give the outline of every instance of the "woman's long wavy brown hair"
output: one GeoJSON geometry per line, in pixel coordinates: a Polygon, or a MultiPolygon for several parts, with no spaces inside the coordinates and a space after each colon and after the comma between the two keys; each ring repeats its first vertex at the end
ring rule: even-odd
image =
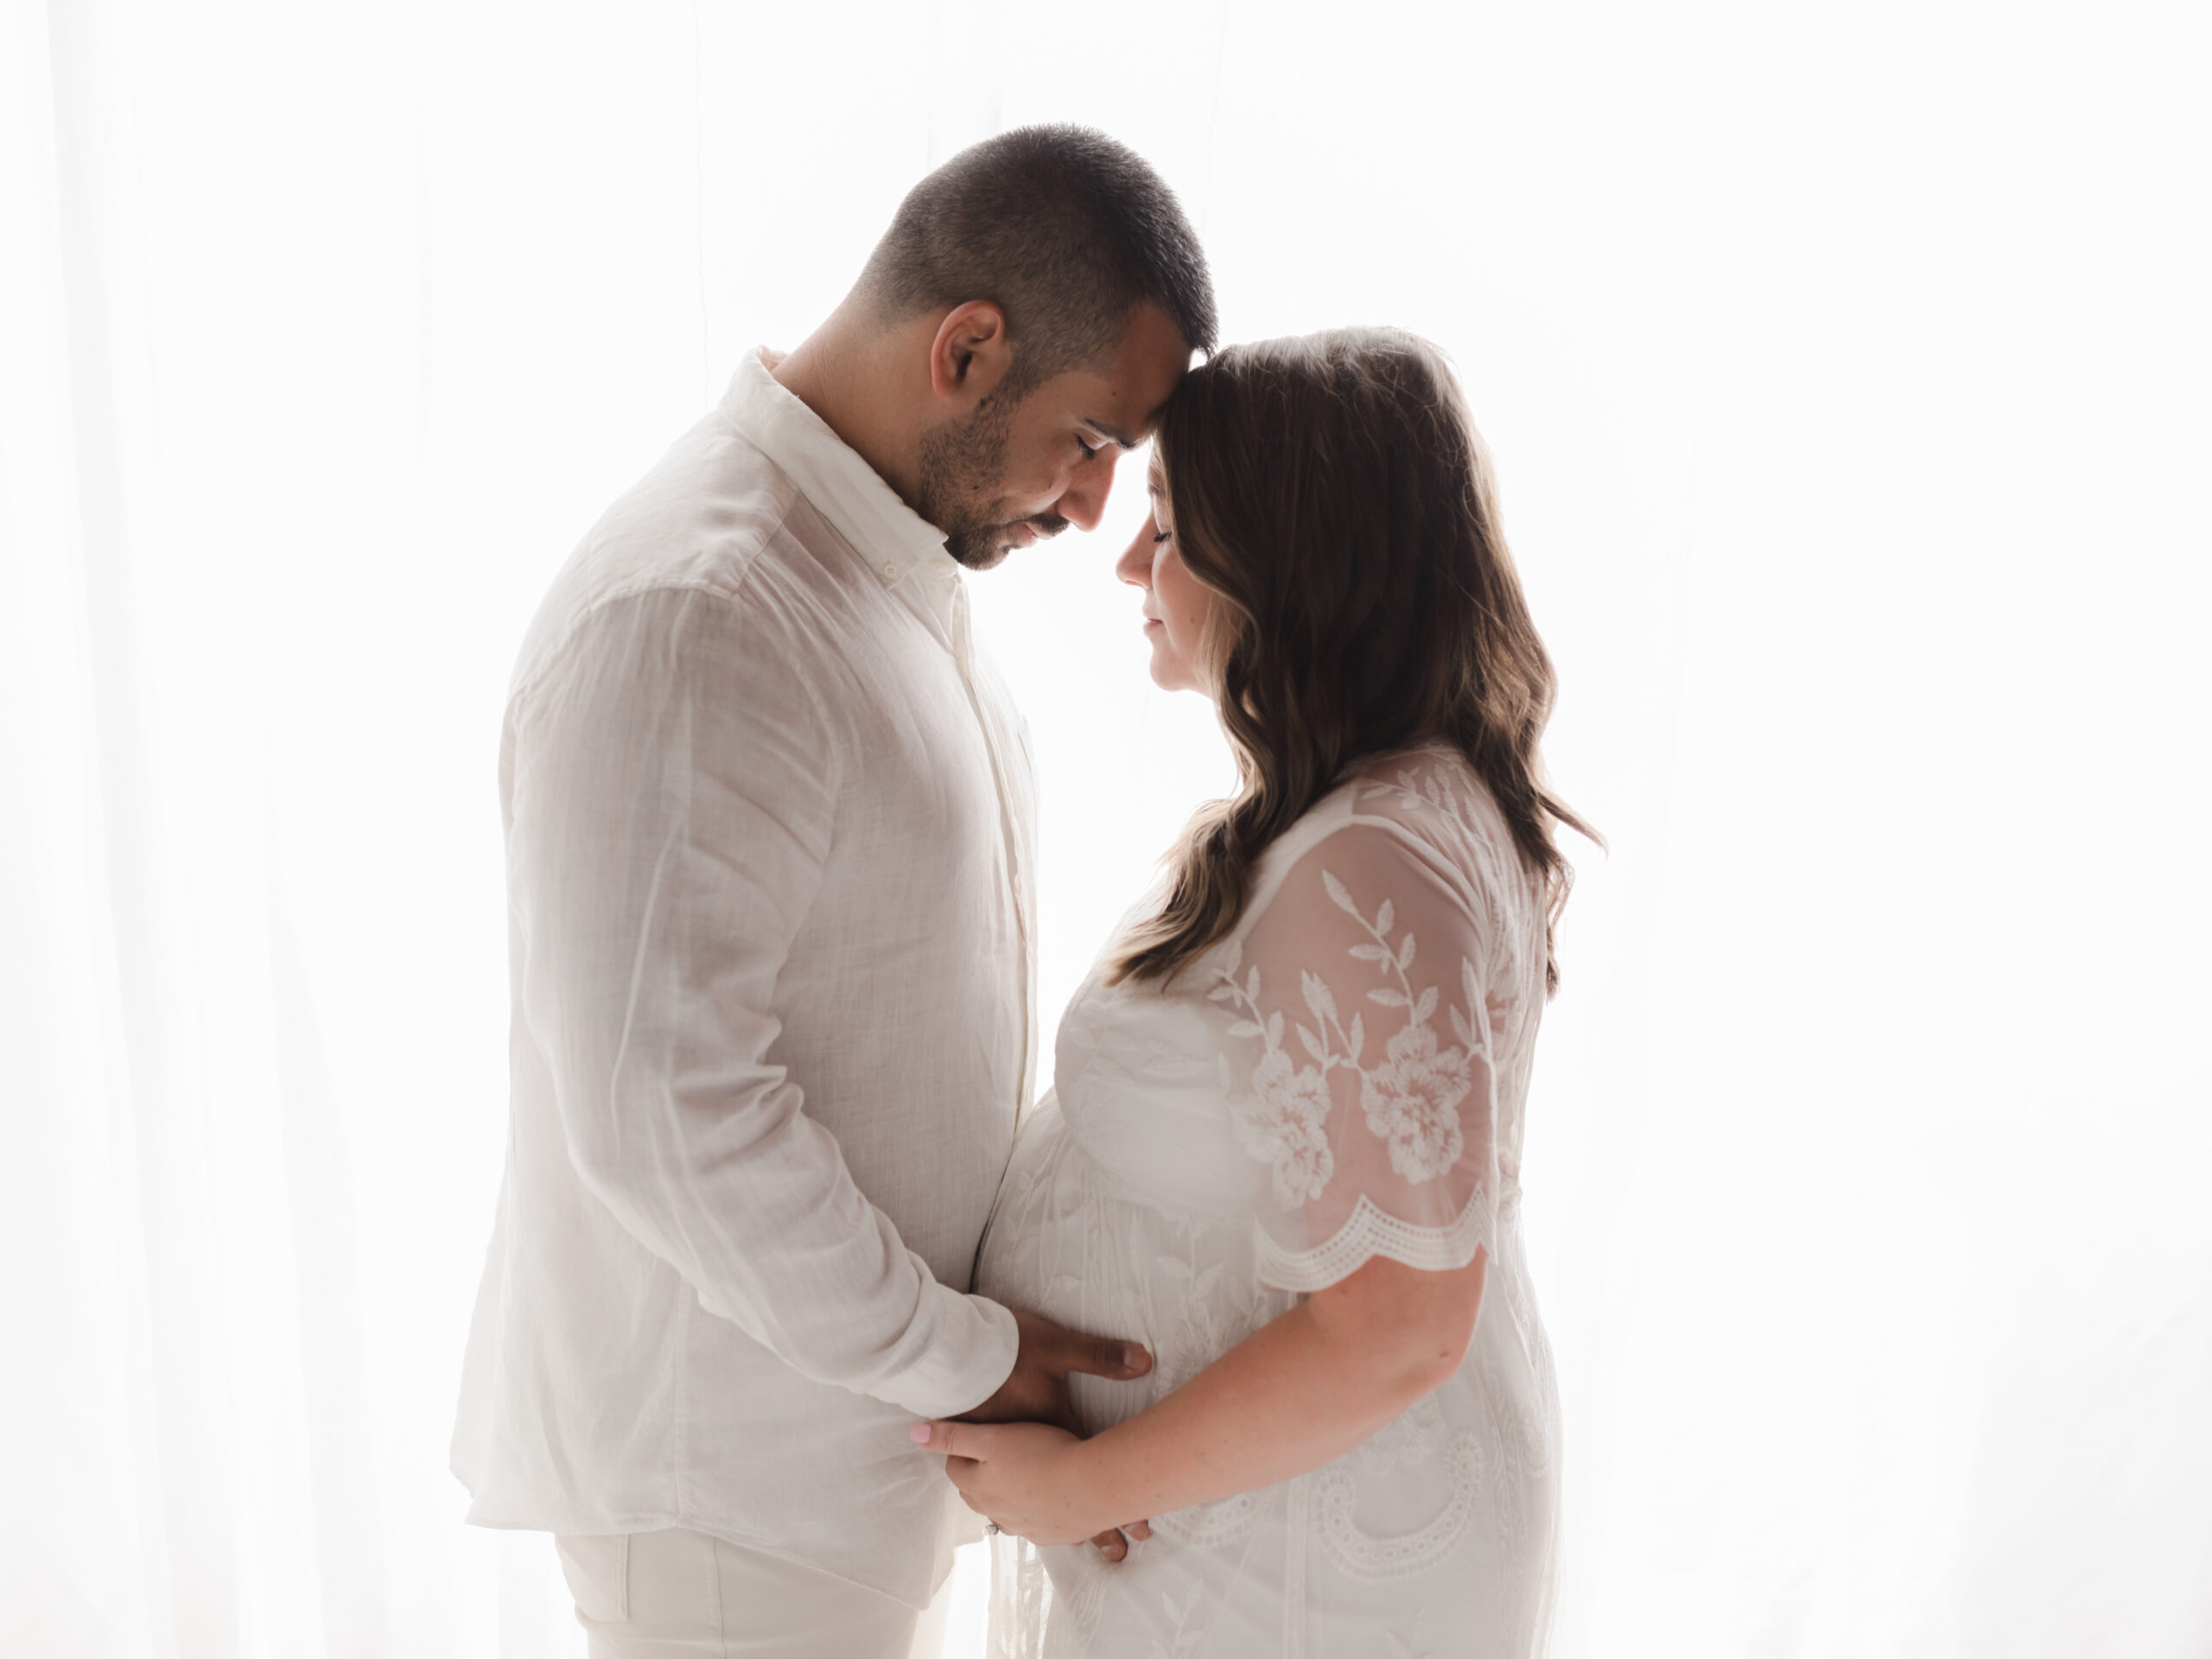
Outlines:
{"type": "MultiPolygon", "coordinates": [[[[1595,833],[1546,788],[1539,743],[1554,702],[1555,678],[1498,524],[1491,464],[1446,359],[1427,341],[1398,329],[1351,328],[1230,347],[1187,374],[1165,410],[1156,441],[1179,553],[1193,575],[1227,601],[1205,671],[1239,766],[1238,793],[1201,810],[1171,855],[1172,879],[1163,904],[1122,940],[1109,977],[1163,983],[1235,927],[1261,854],[1367,757],[1433,741],[1456,747],[1485,783],[1547,899],[1548,946],[1573,874],[1553,836],[1561,823],[1596,842],[1595,833]]],[[[1547,990],[1558,983],[1554,956],[1547,961],[1547,990]]]]}

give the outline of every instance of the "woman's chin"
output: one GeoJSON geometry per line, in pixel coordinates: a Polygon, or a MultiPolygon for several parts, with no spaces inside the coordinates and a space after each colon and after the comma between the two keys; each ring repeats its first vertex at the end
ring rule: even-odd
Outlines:
{"type": "Polygon", "coordinates": [[[1148,667],[1149,677],[1159,689],[1171,692],[1195,689],[1192,680],[1173,653],[1163,650],[1159,643],[1154,643],[1148,667]]]}

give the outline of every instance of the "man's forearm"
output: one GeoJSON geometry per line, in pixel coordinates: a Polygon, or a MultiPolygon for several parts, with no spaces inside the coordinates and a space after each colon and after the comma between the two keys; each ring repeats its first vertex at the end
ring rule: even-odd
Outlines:
{"type": "MultiPolygon", "coordinates": [[[[642,1087],[563,1116],[571,1160],[584,1186],[645,1247],[682,1274],[708,1313],[729,1322],[801,1374],[926,1415],[967,1411],[997,1389],[1014,1363],[1018,1339],[1010,1312],[941,1284],[899,1238],[894,1224],[858,1189],[831,1139],[791,1109],[777,1109],[755,1090],[728,1089],[730,1114],[747,1113],[775,1123],[736,1156],[709,1157],[696,1145],[706,1113],[671,1110],[677,1090],[642,1087]],[[652,1126],[658,1133],[615,1134],[614,1122],[652,1126]]],[[[594,1098],[578,1088],[569,1098],[594,1098]]]]}

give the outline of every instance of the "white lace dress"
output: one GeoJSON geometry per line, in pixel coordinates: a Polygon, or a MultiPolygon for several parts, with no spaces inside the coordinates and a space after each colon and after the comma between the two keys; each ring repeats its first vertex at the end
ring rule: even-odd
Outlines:
{"type": "Polygon", "coordinates": [[[1076,1408],[1093,1433],[1136,1413],[1311,1292],[1341,1280],[1375,1254],[1430,1269],[1458,1267],[1490,1248],[1485,1299],[1469,1355],[1455,1377],[1345,1457],[1284,1484],[1151,1519],[1154,1535],[1116,1566],[1088,1544],[1043,1549],[1001,1538],[994,1564],[993,1658],[1331,1659],[1525,1659],[1542,1646],[1553,1573],[1557,1413],[1550,1354],[1536,1316],[1517,1226],[1523,1099],[1543,997],[1545,935],[1540,896],[1480,780],[1455,753],[1426,749],[1380,759],[1319,804],[1268,853],[1236,932],[1180,975],[1170,990],[1086,980],[1059,1027],[1054,1088],[1025,1123],[982,1251],[978,1289],[1088,1331],[1141,1338],[1157,1356],[1154,1372],[1134,1384],[1077,1377],[1076,1408]]]}

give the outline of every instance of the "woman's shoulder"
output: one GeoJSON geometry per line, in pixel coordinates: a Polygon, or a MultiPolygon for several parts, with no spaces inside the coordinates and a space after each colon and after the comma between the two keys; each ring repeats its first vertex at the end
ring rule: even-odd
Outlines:
{"type": "Polygon", "coordinates": [[[1510,835],[1489,788],[1471,762],[1454,747],[1437,744],[1371,756],[1357,765],[1335,792],[1344,799],[1352,817],[1395,823],[1427,837],[1450,836],[1492,840],[1510,835]]]}
{"type": "Polygon", "coordinates": [[[1286,853],[1348,830],[1394,833],[1458,863],[1466,855],[1513,848],[1512,835],[1486,784],[1471,762],[1454,747],[1440,744],[1389,752],[1363,759],[1281,838],[1286,853]]]}
{"type": "Polygon", "coordinates": [[[1449,746],[1435,745],[1389,752],[1364,759],[1266,851],[1255,885],[1250,914],[1263,909],[1273,890],[1304,860],[1347,836],[1387,848],[1391,855],[1419,864],[1459,889],[1466,903],[1493,913],[1518,912],[1527,899],[1529,881],[1507,823],[1481,777],[1465,756],[1449,746]]]}

